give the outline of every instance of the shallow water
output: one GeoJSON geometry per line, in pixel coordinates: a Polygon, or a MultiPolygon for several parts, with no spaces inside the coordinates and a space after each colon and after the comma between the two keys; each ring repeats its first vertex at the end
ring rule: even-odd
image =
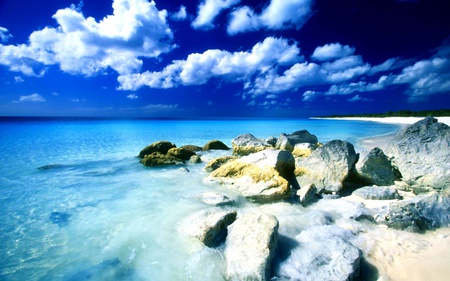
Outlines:
{"type": "MultiPolygon", "coordinates": [[[[192,144],[202,146],[211,139],[219,139],[231,147],[231,139],[246,132],[262,138],[305,129],[314,134],[324,143],[333,139],[343,139],[356,144],[359,138],[390,133],[399,128],[394,125],[355,121],[293,119],[287,120],[102,120],[4,119],[0,121],[0,148],[2,159],[0,174],[0,274],[0,280],[223,280],[225,267],[221,248],[213,249],[205,247],[179,233],[176,226],[190,214],[207,207],[196,198],[204,191],[218,190],[229,195],[230,191],[203,183],[203,178],[207,175],[202,169],[207,161],[230,152],[217,151],[201,153],[204,163],[162,168],[148,168],[141,165],[135,157],[144,146],[159,140],[169,140],[177,145],[192,144]],[[181,166],[191,171],[180,170],[181,166]]],[[[287,203],[257,205],[240,200],[238,206],[240,212],[272,212],[280,221],[280,233],[285,239],[285,249],[295,246],[288,244],[303,230],[309,227],[329,224],[327,218],[339,226],[353,224],[352,216],[365,210],[358,205],[348,205],[338,208],[335,203],[323,202],[307,208],[287,203]]],[[[292,255],[279,260],[274,273],[281,275],[302,259],[292,248],[292,255]]]]}

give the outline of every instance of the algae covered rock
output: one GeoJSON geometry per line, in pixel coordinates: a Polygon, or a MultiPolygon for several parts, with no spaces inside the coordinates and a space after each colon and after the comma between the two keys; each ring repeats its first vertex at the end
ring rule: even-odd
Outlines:
{"type": "Polygon", "coordinates": [[[205,151],[212,150],[230,150],[230,148],[221,141],[219,140],[214,140],[210,141],[201,148],[205,151]]]}
{"type": "Polygon", "coordinates": [[[182,164],[183,162],[184,161],[176,157],[169,155],[162,154],[158,152],[154,152],[153,154],[147,155],[142,159],[140,161],[143,165],[148,166],[160,166],[169,165],[182,164]]]}
{"type": "Polygon", "coordinates": [[[191,156],[197,155],[196,154],[196,153],[192,151],[188,150],[184,148],[172,148],[170,149],[169,149],[166,155],[175,157],[184,161],[190,160],[191,156]]]}
{"type": "Polygon", "coordinates": [[[270,148],[274,147],[268,143],[264,140],[257,138],[251,134],[242,134],[232,140],[233,155],[245,156],[254,153],[270,148]]]}
{"type": "Polygon", "coordinates": [[[234,156],[223,156],[214,159],[207,164],[204,169],[205,171],[210,172],[211,172],[217,169],[226,163],[232,160],[238,159],[238,157],[234,156]]]}
{"type": "Polygon", "coordinates": [[[250,200],[260,202],[269,202],[283,199],[290,196],[290,185],[289,181],[293,176],[295,161],[292,155],[289,151],[272,150],[265,150],[228,162],[212,172],[204,181],[217,182],[226,185],[240,193],[243,196],[250,200]]]}
{"type": "Polygon", "coordinates": [[[176,145],[168,141],[159,141],[149,145],[140,151],[139,155],[137,156],[140,158],[144,158],[144,156],[149,155],[155,152],[162,153],[160,154],[165,154],[167,153],[169,149],[177,147],[176,146],[176,145]]]}
{"type": "Polygon", "coordinates": [[[228,229],[228,235],[226,239],[224,254],[227,266],[226,274],[228,280],[270,280],[271,274],[271,264],[277,248],[279,222],[274,215],[265,214],[247,213],[238,218],[228,229]]]}

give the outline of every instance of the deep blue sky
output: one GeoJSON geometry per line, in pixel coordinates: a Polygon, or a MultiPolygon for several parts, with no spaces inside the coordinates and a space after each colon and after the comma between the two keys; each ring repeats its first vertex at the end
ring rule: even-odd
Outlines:
{"type": "Polygon", "coordinates": [[[407,109],[412,110],[449,108],[450,103],[450,18],[446,1],[424,0],[275,0],[258,1],[232,0],[167,1],[129,0],[39,1],[17,0],[0,0],[0,115],[55,116],[170,117],[302,117],[320,115],[354,113],[375,113],[407,109]]]}

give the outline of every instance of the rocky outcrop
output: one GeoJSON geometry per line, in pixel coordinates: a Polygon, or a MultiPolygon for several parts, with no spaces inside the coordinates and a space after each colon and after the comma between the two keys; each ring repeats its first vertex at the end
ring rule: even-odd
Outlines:
{"type": "Polygon", "coordinates": [[[279,223],[275,216],[266,214],[247,213],[238,218],[229,228],[225,244],[225,249],[224,254],[227,266],[226,276],[228,280],[262,280],[260,281],[270,280],[271,274],[271,264],[274,257],[277,245],[279,223]]]}
{"type": "Polygon", "coordinates": [[[154,152],[153,154],[147,155],[142,159],[140,161],[143,165],[148,166],[156,166],[173,165],[180,164],[184,163],[183,160],[173,156],[164,154],[158,152],[154,152]]]}
{"type": "Polygon", "coordinates": [[[295,157],[306,157],[310,155],[316,148],[318,144],[318,140],[316,136],[311,134],[306,130],[301,130],[288,135],[286,134],[281,134],[276,144],[275,148],[282,150],[288,150],[292,152],[295,157]]]}
{"type": "Polygon", "coordinates": [[[205,180],[207,182],[217,182],[228,186],[241,194],[249,200],[260,202],[270,202],[283,199],[290,196],[290,186],[289,181],[293,175],[295,163],[294,157],[289,151],[271,150],[267,150],[256,153],[228,162],[212,172],[205,180]]]}
{"type": "Polygon", "coordinates": [[[277,270],[276,275],[281,277],[280,280],[318,280],[341,281],[352,280],[359,275],[360,264],[362,253],[359,249],[349,242],[353,236],[350,231],[341,228],[334,225],[326,225],[322,226],[314,226],[303,231],[296,237],[295,242],[302,246],[293,249],[287,260],[283,261],[282,266],[277,270]]]}
{"type": "Polygon", "coordinates": [[[224,241],[227,233],[227,227],[235,221],[237,215],[236,211],[224,210],[220,208],[209,208],[195,213],[184,220],[179,226],[178,230],[183,233],[200,241],[209,247],[216,247],[224,241]]]}
{"type": "Polygon", "coordinates": [[[401,130],[394,138],[389,145],[386,151],[388,155],[392,156],[394,161],[401,173],[404,181],[411,185],[422,185],[440,189],[450,185],[450,127],[445,124],[437,122],[436,118],[428,117],[401,130]]]}
{"type": "Polygon", "coordinates": [[[376,147],[369,152],[365,152],[361,153],[360,158],[355,167],[360,180],[366,183],[381,186],[386,186],[393,185],[395,180],[396,181],[401,178],[401,174],[396,167],[392,165],[391,161],[384,153],[380,148],[376,147]]]}
{"type": "Polygon", "coordinates": [[[155,152],[157,152],[161,154],[167,154],[168,150],[176,147],[176,145],[168,141],[159,141],[149,145],[140,151],[139,155],[138,156],[139,158],[143,158],[147,155],[149,155],[155,152]]]}
{"type": "Polygon", "coordinates": [[[242,134],[232,140],[232,144],[233,154],[234,155],[244,156],[247,155],[271,148],[274,147],[268,143],[264,140],[257,138],[251,134],[242,134]]]}
{"type": "Polygon", "coordinates": [[[307,158],[301,159],[296,163],[296,178],[300,186],[305,186],[313,183],[319,191],[336,192],[343,188],[343,183],[347,178],[354,167],[358,159],[358,155],[356,153],[352,144],[348,142],[339,140],[333,140],[318,148],[307,158]]]}
{"type": "Polygon", "coordinates": [[[226,163],[233,160],[238,159],[238,157],[236,156],[221,156],[223,157],[219,157],[211,161],[205,166],[204,170],[208,172],[211,172],[217,169],[226,163]]]}
{"type": "Polygon", "coordinates": [[[314,184],[309,184],[309,185],[301,187],[297,192],[297,196],[299,196],[299,201],[301,205],[305,206],[309,204],[313,199],[316,193],[317,193],[317,189],[314,184]]]}
{"type": "Polygon", "coordinates": [[[213,140],[211,141],[210,141],[206,144],[203,146],[202,150],[206,151],[213,150],[230,150],[230,148],[221,141],[219,140],[213,140]]]}
{"type": "Polygon", "coordinates": [[[415,232],[422,232],[428,230],[433,230],[440,227],[445,227],[450,225],[450,197],[441,196],[435,192],[427,195],[420,195],[410,199],[392,203],[388,206],[382,209],[374,215],[374,219],[378,222],[387,225],[388,227],[415,232]]]}
{"type": "Polygon", "coordinates": [[[354,190],[352,194],[356,195],[362,198],[372,200],[386,200],[401,199],[401,197],[398,192],[396,188],[393,186],[386,187],[384,186],[367,186],[354,190]]]}

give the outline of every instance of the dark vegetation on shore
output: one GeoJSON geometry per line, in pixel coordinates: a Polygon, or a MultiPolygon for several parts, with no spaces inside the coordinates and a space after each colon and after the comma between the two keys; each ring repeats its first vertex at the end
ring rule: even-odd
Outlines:
{"type": "Polygon", "coordinates": [[[450,116],[450,109],[441,109],[437,110],[431,110],[413,111],[407,110],[395,111],[388,111],[384,113],[362,114],[352,114],[338,115],[320,116],[316,116],[319,117],[323,118],[325,117],[329,118],[350,117],[425,117],[429,116],[438,117],[450,116]]]}

